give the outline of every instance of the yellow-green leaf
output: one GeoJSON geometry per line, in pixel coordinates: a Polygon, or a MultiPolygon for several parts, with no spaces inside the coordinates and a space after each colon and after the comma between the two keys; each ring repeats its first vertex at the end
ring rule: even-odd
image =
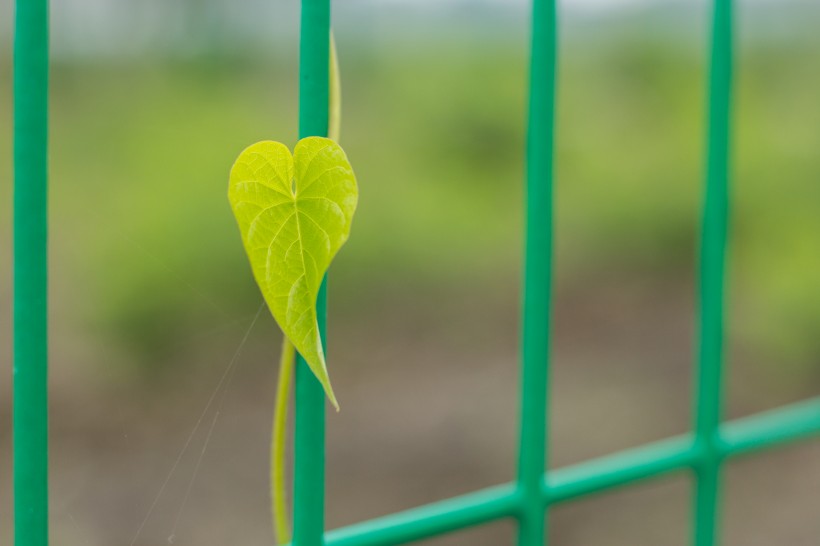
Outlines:
{"type": "Polygon", "coordinates": [[[339,409],[330,383],[317,321],[316,302],[320,284],[332,260],[349,235],[352,218],[357,205],[358,192],[355,176],[344,152],[338,144],[327,138],[309,137],[298,141],[292,156],[287,146],[277,142],[265,141],[251,145],[240,154],[230,173],[229,198],[256,281],[278,325],[303,357],[323,386],[331,403],[339,409]]]}

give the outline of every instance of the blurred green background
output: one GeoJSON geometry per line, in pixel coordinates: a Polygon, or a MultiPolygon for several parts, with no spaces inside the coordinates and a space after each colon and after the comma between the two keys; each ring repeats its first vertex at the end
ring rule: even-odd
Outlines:
{"type": "MultiPolygon", "coordinates": [[[[267,446],[279,334],[264,312],[235,358],[260,303],[226,199],[228,169],[242,148],[262,138],[294,144],[297,133],[297,3],[187,1],[169,5],[76,1],[54,8],[51,132],[52,445],[54,542],[67,545],[272,543],[267,504],[267,446]],[[230,362],[230,383],[201,414],[230,362]]],[[[332,527],[511,479],[517,417],[517,308],[522,245],[523,159],[528,30],[526,4],[493,2],[408,3],[362,0],[334,5],[343,83],[342,142],[358,175],[361,197],[352,237],[331,269],[329,364],[343,410],[329,417],[328,521],[332,527]]],[[[561,465],[688,430],[695,313],[695,268],[704,153],[708,5],[704,4],[567,2],[562,8],[556,159],[556,292],[551,465],[561,465]]],[[[820,8],[809,3],[739,2],[733,155],[727,414],[739,416],[820,393],[820,59],[820,8]]],[[[820,453],[816,442],[733,465],[727,479],[727,545],[816,545],[820,453]]],[[[556,509],[551,532],[559,545],[686,544],[688,487],[684,476],[556,509]]],[[[2,5],[0,132],[3,264],[10,261],[11,121],[10,1],[2,5]]],[[[428,544],[512,544],[512,527],[502,522],[428,544]]],[[[3,267],[0,297],[7,340],[11,303],[9,270],[3,267]]],[[[2,461],[9,459],[9,406],[3,403],[2,461]]],[[[10,491],[0,489],[0,516],[9,523],[10,491]]],[[[0,533],[9,542],[9,524],[0,533]]]]}

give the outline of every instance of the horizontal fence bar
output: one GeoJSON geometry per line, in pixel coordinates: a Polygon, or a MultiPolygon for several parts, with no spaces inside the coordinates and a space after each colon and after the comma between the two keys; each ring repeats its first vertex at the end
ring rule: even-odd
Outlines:
{"type": "Polygon", "coordinates": [[[691,436],[681,436],[620,452],[549,472],[545,477],[543,484],[544,501],[549,505],[562,502],[664,474],[692,466],[700,458],[700,453],[695,450],[691,436]]]}
{"type": "MultiPolygon", "coordinates": [[[[325,536],[325,546],[384,546],[407,543],[508,517],[519,516],[522,501],[514,484],[510,483],[330,531],[325,536]]],[[[545,474],[542,485],[544,502],[551,505],[610,490],[624,485],[695,467],[705,455],[698,448],[693,435],[686,434],[551,471],[545,474]]],[[[739,456],[820,435],[820,397],[725,423],[720,426],[720,451],[722,457],[739,456]]]]}
{"type": "Polygon", "coordinates": [[[457,497],[329,532],[325,542],[327,546],[381,546],[404,543],[442,534],[494,520],[515,515],[519,509],[520,497],[512,483],[457,497]]]}
{"type": "Polygon", "coordinates": [[[721,426],[721,448],[724,456],[737,456],[775,447],[779,445],[789,443],[816,435],[820,432],[820,396],[806,401],[792,404],[779,408],[729,422],[721,426]]]}

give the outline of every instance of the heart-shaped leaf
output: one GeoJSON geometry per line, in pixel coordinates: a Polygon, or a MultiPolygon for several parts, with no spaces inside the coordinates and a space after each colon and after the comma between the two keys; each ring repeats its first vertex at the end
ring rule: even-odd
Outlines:
{"type": "Polygon", "coordinates": [[[338,405],[329,380],[316,314],[316,301],[321,282],[333,258],[348,237],[358,198],[358,190],[354,174],[343,150],[333,140],[317,137],[308,137],[297,142],[293,156],[286,146],[278,142],[264,141],[251,145],[240,154],[230,173],[229,198],[255,278],[276,322],[306,361],[323,386],[331,402],[338,410],[338,405]]]}

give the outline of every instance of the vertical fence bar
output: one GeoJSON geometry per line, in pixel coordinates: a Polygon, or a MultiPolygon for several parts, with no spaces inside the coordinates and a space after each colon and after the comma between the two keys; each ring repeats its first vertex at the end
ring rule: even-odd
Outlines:
{"type": "MultiPolygon", "coordinates": [[[[296,395],[294,455],[294,503],[293,546],[321,546],[323,542],[324,520],[325,430],[325,394],[320,384],[302,358],[298,355],[296,369],[296,395]]],[[[326,136],[328,128],[329,84],[329,51],[330,9],[329,0],[302,0],[300,45],[299,96],[299,138],[310,136],[326,136]]],[[[320,333],[324,343],[325,337],[326,315],[326,278],[319,292],[317,303],[320,333]]]]}
{"type": "Polygon", "coordinates": [[[48,0],[18,0],[16,4],[14,50],[14,230],[14,359],[13,363],[14,387],[13,418],[14,466],[15,545],[20,546],[47,546],[48,539],[47,297],[47,204],[48,0]]]}
{"type": "Polygon", "coordinates": [[[702,456],[696,471],[697,479],[694,496],[694,524],[693,543],[697,546],[712,546],[718,543],[718,517],[721,463],[718,432],[722,411],[722,384],[725,266],[727,246],[730,118],[732,71],[732,0],[714,0],[711,64],[709,79],[708,136],[705,198],[702,216],[700,263],[700,340],[697,389],[696,426],[697,440],[702,456]]]}
{"type": "Polygon", "coordinates": [[[552,195],[556,52],[556,0],[533,0],[528,125],[526,160],[526,231],[522,328],[521,425],[519,453],[518,483],[522,504],[519,519],[518,546],[541,546],[545,544],[545,512],[541,487],[545,467],[547,435],[547,399],[550,332],[552,257],[552,195]]]}

